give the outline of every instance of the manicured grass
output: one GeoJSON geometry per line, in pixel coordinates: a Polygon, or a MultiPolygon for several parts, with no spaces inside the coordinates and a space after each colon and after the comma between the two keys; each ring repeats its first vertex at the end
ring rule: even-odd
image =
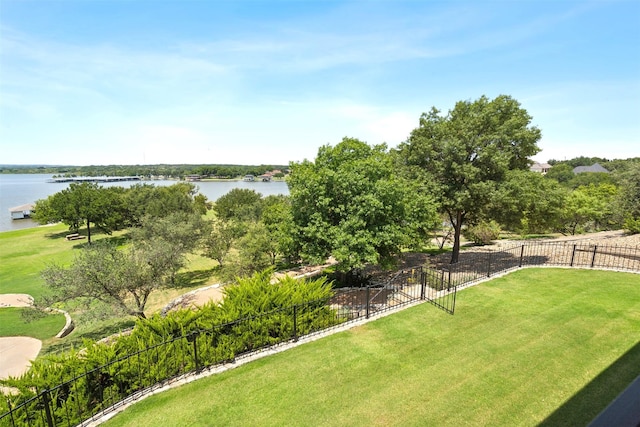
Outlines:
{"type": "Polygon", "coordinates": [[[68,233],[68,227],[64,225],[53,225],[55,226],[40,227],[4,232],[0,232],[0,293],[25,293],[37,298],[43,293],[43,282],[39,273],[51,262],[68,263],[73,259],[73,247],[83,243],[77,243],[83,241],[66,241],[64,235],[68,233]]]}
{"type": "Polygon", "coordinates": [[[434,425],[586,425],[640,373],[640,275],[580,270],[550,269],[527,269],[459,292],[455,316],[448,315],[428,304],[423,304],[361,326],[145,399],[108,422],[107,426],[218,425],[232,426],[259,425],[332,426],[385,425],[411,426],[434,425]]]}
{"type": "Polygon", "coordinates": [[[4,308],[0,309],[0,337],[13,336],[26,336],[44,340],[52,337],[59,333],[65,324],[65,318],[63,314],[58,313],[45,315],[42,317],[36,317],[27,323],[22,315],[25,311],[35,310],[31,308],[14,308],[4,308]]]}

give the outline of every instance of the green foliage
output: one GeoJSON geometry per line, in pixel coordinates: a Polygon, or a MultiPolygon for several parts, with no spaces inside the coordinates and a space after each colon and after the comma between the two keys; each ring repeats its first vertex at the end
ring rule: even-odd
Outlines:
{"type": "Polygon", "coordinates": [[[569,185],[569,182],[576,176],[573,172],[573,168],[570,164],[566,163],[560,163],[555,165],[546,173],[545,178],[547,179],[551,179],[555,180],[559,183],[565,185],[569,185]]]}
{"type": "Polygon", "coordinates": [[[222,268],[221,275],[226,281],[230,281],[238,277],[245,277],[274,265],[278,251],[277,242],[271,238],[269,231],[262,222],[256,222],[249,225],[245,235],[238,240],[237,245],[237,250],[230,256],[228,261],[222,268]]]}
{"type": "Polygon", "coordinates": [[[133,240],[147,240],[160,239],[171,242],[187,251],[193,250],[197,246],[198,242],[201,237],[202,230],[206,225],[201,215],[194,213],[179,212],[173,212],[161,217],[153,217],[147,216],[143,218],[140,227],[131,231],[131,236],[133,240]]]}
{"type": "Polygon", "coordinates": [[[430,198],[421,193],[412,193],[413,185],[399,177],[385,145],[370,146],[356,139],[346,138],[334,147],[327,145],[320,148],[315,162],[305,161],[293,164],[289,184],[293,219],[297,249],[302,259],[311,262],[324,262],[331,254],[339,263],[339,268],[344,271],[358,268],[370,263],[377,264],[398,254],[403,246],[407,245],[420,227],[431,229],[435,223],[435,210],[430,198]]]}
{"type": "Polygon", "coordinates": [[[636,219],[635,219],[631,217],[627,217],[624,221],[623,228],[628,232],[632,234],[636,234],[640,233],[640,218],[636,219]]]}
{"type": "Polygon", "coordinates": [[[54,194],[46,199],[37,201],[33,219],[42,224],[62,222],[69,226],[69,229],[77,232],[82,225],[86,225],[88,242],[91,243],[91,224],[105,233],[109,234],[124,225],[124,208],[120,190],[116,187],[110,188],[102,188],[95,183],[84,182],[80,183],[71,183],[68,188],[54,194]]]}
{"type": "Polygon", "coordinates": [[[213,208],[218,218],[223,220],[254,221],[259,220],[262,206],[262,195],[253,190],[247,189],[234,188],[226,194],[217,199],[213,208]]]}
{"type": "Polygon", "coordinates": [[[542,233],[556,229],[561,217],[565,201],[569,191],[562,187],[555,181],[544,178],[541,174],[528,171],[509,171],[504,182],[499,186],[494,205],[494,217],[505,228],[526,235],[533,233],[542,233]]]}
{"type": "Polygon", "coordinates": [[[407,142],[399,147],[399,157],[403,166],[422,171],[426,179],[434,183],[436,198],[442,212],[446,214],[454,229],[454,243],[451,262],[457,262],[460,248],[460,236],[463,224],[492,216],[491,209],[499,184],[505,180],[508,171],[529,169],[529,157],[540,151],[537,144],[541,134],[539,129],[530,125],[531,118],[518,102],[509,96],[502,95],[492,100],[484,96],[475,101],[460,101],[444,116],[435,108],[421,116],[419,127],[413,130],[407,142]]]}
{"type": "Polygon", "coordinates": [[[612,226],[616,227],[620,225],[622,221],[618,216],[619,212],[615,211],[614,203],[617,193],[617,189],[614,185],[608,184],[595,185],[591,184],[588,186],[582,186],[571,192],[567,198],[561,216],[561,220],[559,230],[564,233],[574,235],[579,232],[595,230],[602,228],[610,229],[612,226]]]}
{"type": "Polygon", "coordinates": [[[67,268],[57,264],[52,264],[42,271],[42,276],[51,293],[45,300],[43,305],[49,305],[56,302],[73,300],[83,301],[89,309],[91,303],[96,300],[106,304],[116,311],[140,317],[145,317],[144,310],[150,293],[165,286],[170,282],[177,267],[174,246],[167,242],[156,240],[153,245],[145,244],[132,246],[119,251],[113,244],[102,242],[86,247],[76,255],[71,265],[67,268]]]}
{"type": "Polygon", "coordinates": [[[285,260],[290,263],[297,261],[299,257],[294,239],[295,225],[293,220],[293,216],[290,197],[281,195],[272,195],[263,199],[263,206],[262,210],[261,221],[269,232],[270,237],[275,243],[278,253],[284,256],[285,260]]]}
{"type": "Polygon", "coordinates": [[[205,230],[205,234],[203,237],[203,255],[218,262],[220,266],[223,266],[226,258],[230,251],[234,241],[241,236],[245,232],[244,227],[240,225],[237,221],[229,221],[213,220],[205,230]]]}
{"type": "Polygon", "coordinates": [[[495,221],[482,221],[477,224],[469,226],[463,231],[465,237],[477,244],[483,245],[488,244],[495,240],[499,237],[501,230],[499,224],[495,221]]]}

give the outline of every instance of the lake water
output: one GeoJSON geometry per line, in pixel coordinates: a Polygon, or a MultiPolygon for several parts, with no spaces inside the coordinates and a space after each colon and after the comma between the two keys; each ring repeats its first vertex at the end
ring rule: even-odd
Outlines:
{"type": "MultiPolygon", "coordinates": [[[[45,182],[53,176],[46,174],[0,174],[0,232],[38,226],[39,224],[29,219],[12,220],[9,212],[10,208],[30,203],[34,203],[40,199],[44,199],[68,187],[69,183],[51,183],[45,182]]],[[[264,182],[224,181],[194,182],[200,193],[206,196],[210,201],[214,201],[234,188],[244,188],[254,190],[264,196],[281,194],[288,195],[289,191],[286,182],[280,181],[264,182]]],[[[179,181],[171,180],[158,180],[156,181],[141,181],[106,183],[101,183],[102,186],[121,186],[126,188],[139,182],[162,186],[172,185],[179,181]]]]}

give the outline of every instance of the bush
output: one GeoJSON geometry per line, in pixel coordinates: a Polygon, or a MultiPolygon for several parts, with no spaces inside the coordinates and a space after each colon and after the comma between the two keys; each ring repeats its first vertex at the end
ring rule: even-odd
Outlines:
{"type": "Polygon", "coordinates": [[[635,234],[640,233],[640,218],[635,219],[631,217],[627,217],[624,222],[623,226],[624,230],[632,234],[635,234]]]}
{"type": "Polygon", "coordinates": [[[490,243],[495,240],[499,237],[501,231],[500,227],[498,223],[493,220],[489,222],[483,221],[475,225],[467,227],[464,231],[464,235],[467,239],[472,241],[477,244],[481,244],[482,245],[490,243]]]}

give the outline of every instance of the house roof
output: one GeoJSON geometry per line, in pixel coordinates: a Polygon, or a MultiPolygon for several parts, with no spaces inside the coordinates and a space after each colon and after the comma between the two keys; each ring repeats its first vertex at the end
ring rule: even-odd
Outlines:
{"type": "Polygon", "coordinates": [[[9,211],[13,213],[14,212],[19,212],[30,211],[34,210],[35,205],[33,204],[26,204],[18,206],[10,208],[9,207],[9,211]]]}
{"type": "Polygon", "coordinates": [[[530,167],[530,170],[533,171],[541,171],[550,169],[553,166],[549,165],[551,164],[545,163],[534,162],[530,167]]]}
{"type": "Polygon", "coordinates": [[[573,169],[574,174],[583,173],[583,172],[598,173],[609,173],[609,171],[598,163],[596,163],[590,166],[579,166],[573,169]]]}

